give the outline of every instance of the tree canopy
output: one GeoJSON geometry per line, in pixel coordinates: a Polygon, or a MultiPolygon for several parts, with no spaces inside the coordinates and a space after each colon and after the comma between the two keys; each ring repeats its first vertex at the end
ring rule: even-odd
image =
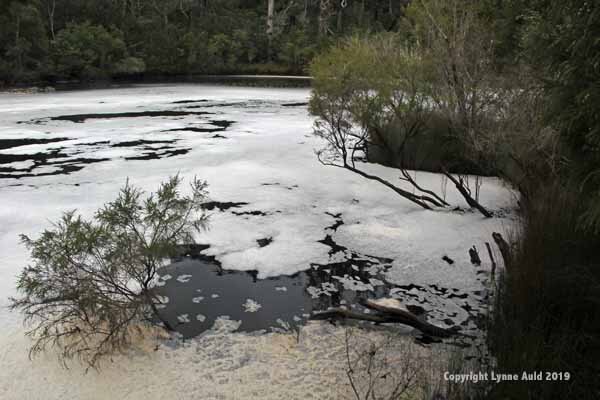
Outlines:
{"type": "Polygon", "coordinates": [[[204,73],[303,73],[315,54],[337,39],[358,31],[376,32],[395,29],[405,7],[405,1],[375,0],[346,1],[345,7],[337,0],[78,0],[0,0],[0,82],[11,83],[38,80],[97,78],[145,72],[158,75],[204,73]],[[270,16],[268,5],[273,2],[270,16]]]}

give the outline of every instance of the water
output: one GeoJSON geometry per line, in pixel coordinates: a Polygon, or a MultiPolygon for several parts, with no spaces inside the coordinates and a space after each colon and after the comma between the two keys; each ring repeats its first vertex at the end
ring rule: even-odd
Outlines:
{"type": "Polygon", "coordinates": [[[256,271],[241,271],[225,270],[211,257],[204,256],[201,252],[210,246],[196,246],[193,254],[180,258],[160,271],[164,285],[157,288],[157,294],[169,299],[160,309],[161,317],[185,337],[193,337],[211,328],[217,318],[226,316],[241,323],[238,330],[248,332],[266,330],[292,330],[307,321],[314,312],[326,310],[331,307],[346,307],[364,310],[359,304],[360,299],[383,297],[394,286],[385,281],[384,272],[390,267],[389,260],[357,255],[349,260],[325,265],[314,264],[308,270],[288,276],[284,275],[258,280],[256,271]],[[353,280],[352,286],[361,290],[348,289],[353,280]]]}

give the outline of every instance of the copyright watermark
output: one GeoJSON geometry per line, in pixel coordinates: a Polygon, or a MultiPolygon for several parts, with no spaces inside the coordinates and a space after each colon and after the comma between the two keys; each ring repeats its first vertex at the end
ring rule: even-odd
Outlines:
{"type": "Polygon", "coordinates": [[[498,373],[493,371],[489,372],[475,372],[471,371],[468,373],[451,373],[447,371],[444,374],[444,380],[457,383],[462,383],[471,382],[475,383],[482,382],[493,382],[497,383],[515,381],[569,381],[572,377],[569,372],[526,371],[523,371],[519,373],[498,373]]]}

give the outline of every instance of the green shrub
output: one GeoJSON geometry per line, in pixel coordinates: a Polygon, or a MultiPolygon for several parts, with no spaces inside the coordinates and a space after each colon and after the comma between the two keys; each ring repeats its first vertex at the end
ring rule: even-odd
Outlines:
{"type": "Polygon", "coordinates": [[[205,227],[206,217],[200,205],[206,195],[206,183],[194,180],[191,186],[191,195],[185,196],[180,193],[180,178],[176,176],[160,186],[156,193],[148,195],[128,184],[121,190],[116,200],[107,204],[97,212],[92,220],[86,220],[72,211],[67,213],[50,229],[44,231],[37,240],[23,235],[21,239],[30,251],[33,262],[23,270],[18,279],[19,297],[11,299],[11,308],[22,311],[31,329],[27,334],[35,340],[30,352],[35,354],[56,345],[60,349],[59,358],[64,362],[77,356],[94,368],[101,358],[127,347],[134,328],[162,321],[155,304],[162,302],[153,289],[158,270],[166,258],[175,256],[179,244],[193,243],[193,233],[205,227]]]}
{"type": "Polygon", "coordinates": [[[117,63],[114,67],[113,72],[116,74],[130,75],[131,74],[139,74],[145,72],[146,68],[145,62],[142,59],[134,57],[127,57],[117,63]]]}

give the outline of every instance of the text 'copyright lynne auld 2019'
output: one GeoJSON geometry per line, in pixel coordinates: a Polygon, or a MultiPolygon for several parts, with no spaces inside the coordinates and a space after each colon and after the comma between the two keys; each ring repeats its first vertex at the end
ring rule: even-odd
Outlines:
{"type": "Polygon", "coordinates": [[[515,381],[569,381],[572,375],[568,372],[555,372],[533,371],[524,371],[520,373],[498,373],[493,371],[489,372],[475,372],[471,371],[468,373],[456,373],[444,372],[444,380],[459,383],[473,382],[474,383],[488,381],[497,383],[515,381]]]}

